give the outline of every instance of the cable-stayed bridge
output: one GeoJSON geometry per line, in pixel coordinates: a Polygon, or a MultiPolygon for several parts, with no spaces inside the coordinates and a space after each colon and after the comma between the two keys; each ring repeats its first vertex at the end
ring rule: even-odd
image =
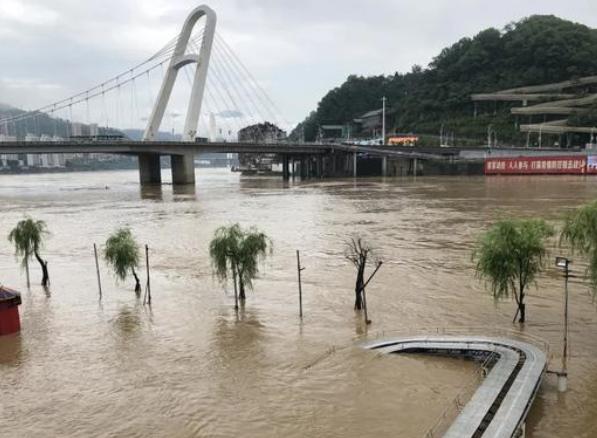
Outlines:
{"type": "Polygon", "coordinates": [[[276,105],[222,37],[216,33],[216,13],[204,4],[193,10],[187,18],[180,33],[151,57],[129,69],[88,89],[32,111],[16,112],[0,120],[0,154],[70,154],[103,153],[136,155],[139,160],[140,180],[142,184],[161,183],[160,157],[166,155],[170,157],[174,184],[193,184],[195,180],[194,157],[199,152],[249,153],[274,153],[280,156],[284,178],[297,173],[303,176],[344,173],[356,175],[356,153],[360,151],[379,156],[397,155],[414,159],[431,157],[430,155],[351,146],[291,143],[285,142],[275,134],[267,133],[261,138],[248,140],[241,135],[244,127],[267,122],[286,129],[290,128],[276,105]],[[142,140],[134,141],[120,137],[124,129],[143,126],[142,140]],[[186,110],[180,104],[187,100],[186,110]]]}

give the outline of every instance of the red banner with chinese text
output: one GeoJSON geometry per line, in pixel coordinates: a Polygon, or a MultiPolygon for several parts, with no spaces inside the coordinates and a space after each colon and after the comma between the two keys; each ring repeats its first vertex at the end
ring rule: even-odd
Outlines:
{"type": "Polygon", "coordinates": [[[535,157],[492,158],[485,158],[485,174],[489,175],[506,174],[510,175],[521,174],[585,174],[587,167],[587,160],[585,156],[540,156],[535,157]]]}

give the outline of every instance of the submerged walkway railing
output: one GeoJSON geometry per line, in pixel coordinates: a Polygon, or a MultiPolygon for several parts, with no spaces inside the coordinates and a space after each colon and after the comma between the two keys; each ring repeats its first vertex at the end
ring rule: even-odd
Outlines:
{"type": "MultiPolygon", "coordinates": [[[[547,367],[548,345],[540,339],[514,332],[502,331],[508,336],[476,336],[469,334],[475,330],[468,328],[460,330],[443,330],[437,329],[435,334],[428,335],[389,337],[386,331],[378,335],[378,340],[367,343],[366,348],[379,351],[383,354],[418,352],[458,356],[480,361],[486,378],[481,378],[480,374],[475,376],[452,401],[432,427],[426,433],[425,437],[490,437],[501,438],[518,436],[537,392],[547,367]],[[474,387],[478,384],[477,389],[473,392],[474,387]]],[[[486,326],[483,331],[488,332],[486,326]]]]}

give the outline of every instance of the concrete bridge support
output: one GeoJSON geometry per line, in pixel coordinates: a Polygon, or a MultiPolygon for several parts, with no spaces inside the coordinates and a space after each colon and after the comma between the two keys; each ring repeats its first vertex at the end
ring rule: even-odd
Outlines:
{"type": "Polygon", "coordinates": [[[160,154],[148,154],[140,154],[138,157],[139,169],[140,181],[141,185],[161,184],[161,177],[160,154]]]}
{"type": "Polygon", "coordinates": [[[288,155],[283,155],[282,158],[282,166],[283,180],[287,182],[290,178],[290,171],[289,160],[290,162],[288,155]]]}
{"type": "Polygon", "coordinates": [[[317,177],[321,179],[323,176],[324,172],[323,159],[321,156],[317,156],[316,159],[317,173],[317,177]]]}
{"type": "Polygon", "coordinates": [[[171,161],[172,181],[174,185],[195,184],[195,175],[194,154],[185,154],[183,155],[171,155],[171,161]]]}

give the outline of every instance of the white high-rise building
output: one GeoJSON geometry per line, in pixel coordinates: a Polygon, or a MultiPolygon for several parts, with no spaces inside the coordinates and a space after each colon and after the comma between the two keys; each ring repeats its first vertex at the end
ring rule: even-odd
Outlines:
{"type": "Polygon", "coordinates": [[[98,136],[99,132],[98,124],[90,124],[89,127],[89,136],[94,137],[98,136]]]}
{"type": "MultiPolygon", "coordinates": [[[[40,155],[38,154],[26,154],[26,160],[25,162],[26,166],[31,167],[37,167],[41,164],[40,155]]],[[[34,134],[28,133],[27,133],[25,137],[25,141],[27,142],[31,142],[40,141],[39,137],[34,134]]]]}
{"type": "MultiPolygon", "coordinates": [[[[41,167],[46,167],[44,168],[53,167],[53,159],[52,154],[42,154],[38,157],[40,158],[40,163],[41,167]]],[[[52,141],[52,137],[48,135],[44,134],[42,134],[40,138],[40,141],[45,142],[50,142],[52,141]]]]}
{"type": "MultiPolygon", "coordinates": [[[[14,161],[18,160],[18,155],[3,154],[1,155],[0,156],[0,167],[7,167],[9,161],[14,161]]],[[[0,134],[0,142],[13,142],[17,141],[17,137],[4,134],[0,134]]]]}
{"type": "Polygon", "coordinates": [[[84,124],[77,122],[72,122],[71,125],[71,136],[75,137],[79,136],[83,136],[83,132],[84,124]]]}
{"type": "Polygon", "coordinates": [[[217,132],[216,119],[214,113],[212,112],[209,117],[209,131],[208,133],[210,142],[215,142],[217,138],[217,132]]]}

